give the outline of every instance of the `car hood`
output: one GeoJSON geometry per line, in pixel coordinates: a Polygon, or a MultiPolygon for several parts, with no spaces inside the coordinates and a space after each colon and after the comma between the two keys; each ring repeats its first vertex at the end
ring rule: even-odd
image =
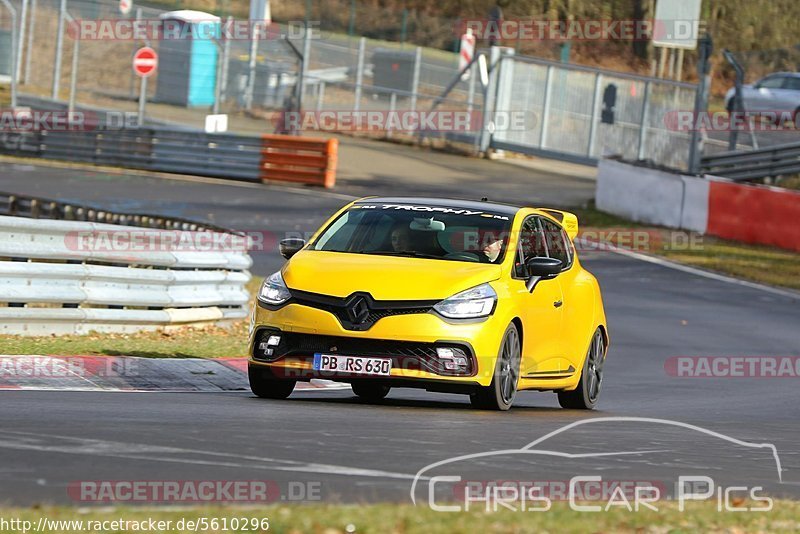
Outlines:
{"type": "Polygon", "coordinates": [[[501,273],[500,265],[441,260],[321,251],[303,250],[291,258],[282,271],[285,283],[291,289],[340,297],[346,297],[355,292],[368,292],[375,300],[440,300],[467,289],[499,278],[501,273]]]}

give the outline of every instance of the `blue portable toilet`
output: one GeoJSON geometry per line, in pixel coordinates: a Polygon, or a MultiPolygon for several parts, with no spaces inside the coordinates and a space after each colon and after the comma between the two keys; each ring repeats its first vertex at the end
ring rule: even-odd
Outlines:
{"type": "Polygon", "coordinates": [[[220,17],[204,12],[191,10],[179,10],[161,14],[161,32],[158,52],[159,56],[158,77],[155,99],[160,102],[192,107],[212,106],[214,102],[217,77],[218,47],[214,40],[220,37],[220,17]]]}

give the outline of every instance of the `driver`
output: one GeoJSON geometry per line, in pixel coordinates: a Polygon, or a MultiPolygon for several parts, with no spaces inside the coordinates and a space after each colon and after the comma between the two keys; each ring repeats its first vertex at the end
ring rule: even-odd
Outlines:
{"type": "Polygon", "coordinates": [[[402,223],[395,226],[392,230],[390,236],[390,241],[392,248],[395,252],[409,252],[410,234],[407,223],[402,223]]]}
{"type": "Polygon", "coordinates": [[[504,239],[492,236],[491,238],[486,240],[483,248],[482,253],[485,257],[487,262],[494,263],[498,258],[502,250],[503,240],[504,239]]]}

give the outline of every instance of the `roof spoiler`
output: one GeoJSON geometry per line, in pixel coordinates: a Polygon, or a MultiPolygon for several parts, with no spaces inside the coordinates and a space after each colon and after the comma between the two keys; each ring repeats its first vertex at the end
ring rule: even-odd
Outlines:
{"type": "Polygon", "coordinates": [[[538,208],[543,212],[557,220],[563,227],[569,236],[570,240],[574,240],[578,233],[579,228],[577,215],[564,211],[545,208],[538,208]]]}

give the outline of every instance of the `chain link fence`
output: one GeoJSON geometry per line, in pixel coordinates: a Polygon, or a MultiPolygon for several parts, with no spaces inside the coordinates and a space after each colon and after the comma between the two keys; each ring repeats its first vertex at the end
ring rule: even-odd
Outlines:
{"type": "MultiPolygon", "coordinates": [[[[72,98],[81,106],[128,111],[136,111],[140,85],[131,65],[134,51],[147,43],[159,52],[159,69],[147,82],[148,120],[201,128],[207,115],[215,111],[251,121],[244,126],[232,119],[232,131],[270,133],[280,126],[280,112],[296,108],[299,95],[304,111],[463,111],[480,118],[481,130],[434,132],[380,130],[377,135],[435,136],[470,144],[474,151],[494,149],[559,157],[592,164],[605,155],[616,155],[631,160],[649,160],[659,165],[686,170],[690,141],[690,133],[670,130],[664,116],[675,110],[693,110],[696,85],[656,79],[514,55],[504,55],[490,67],[489,85],[474,64],[468,76],[461,77],[458,53],[350,35],[355,30],[369,25],[359,13],[354,22],[346,10],[334,14],[319,2],[310,15],[320,21],[308,41],[298,29],[306,13],[284,6],[283,21],[297,16],[298,22],[280,25],[280,35],[257,40],[255,48],[248,39],[189,39],[185,41],[121,39],[103,33],[100,25],[94,39],[76,39],[82,21],[161,20],[167,10],[136,6],[129,15],[121,15],[116,0],[65,0],[67,19],[59,30],[60,0],[28,0],[21,68],[22,93],[67,102],[72,98]],[[603,120],[604,92],[612,85],[617,89],[613,122],[603,120]],[[521,126],[503,127],[498,114],[521,111],[527,118],[521,126]],[[202,80],[195,80],[202,69],[202,80]]],[[[401,40],[412,38],[410,27],[420,32],[433,31],[406,20],[401,40]]],[[[452,21],[436,30],[442,39],[454,39],[452,21]]],[[[12,0],[21,12],[23,0],[12,0]]],[[[0,47],[3,34],[0,20],[0,47]]]]}

